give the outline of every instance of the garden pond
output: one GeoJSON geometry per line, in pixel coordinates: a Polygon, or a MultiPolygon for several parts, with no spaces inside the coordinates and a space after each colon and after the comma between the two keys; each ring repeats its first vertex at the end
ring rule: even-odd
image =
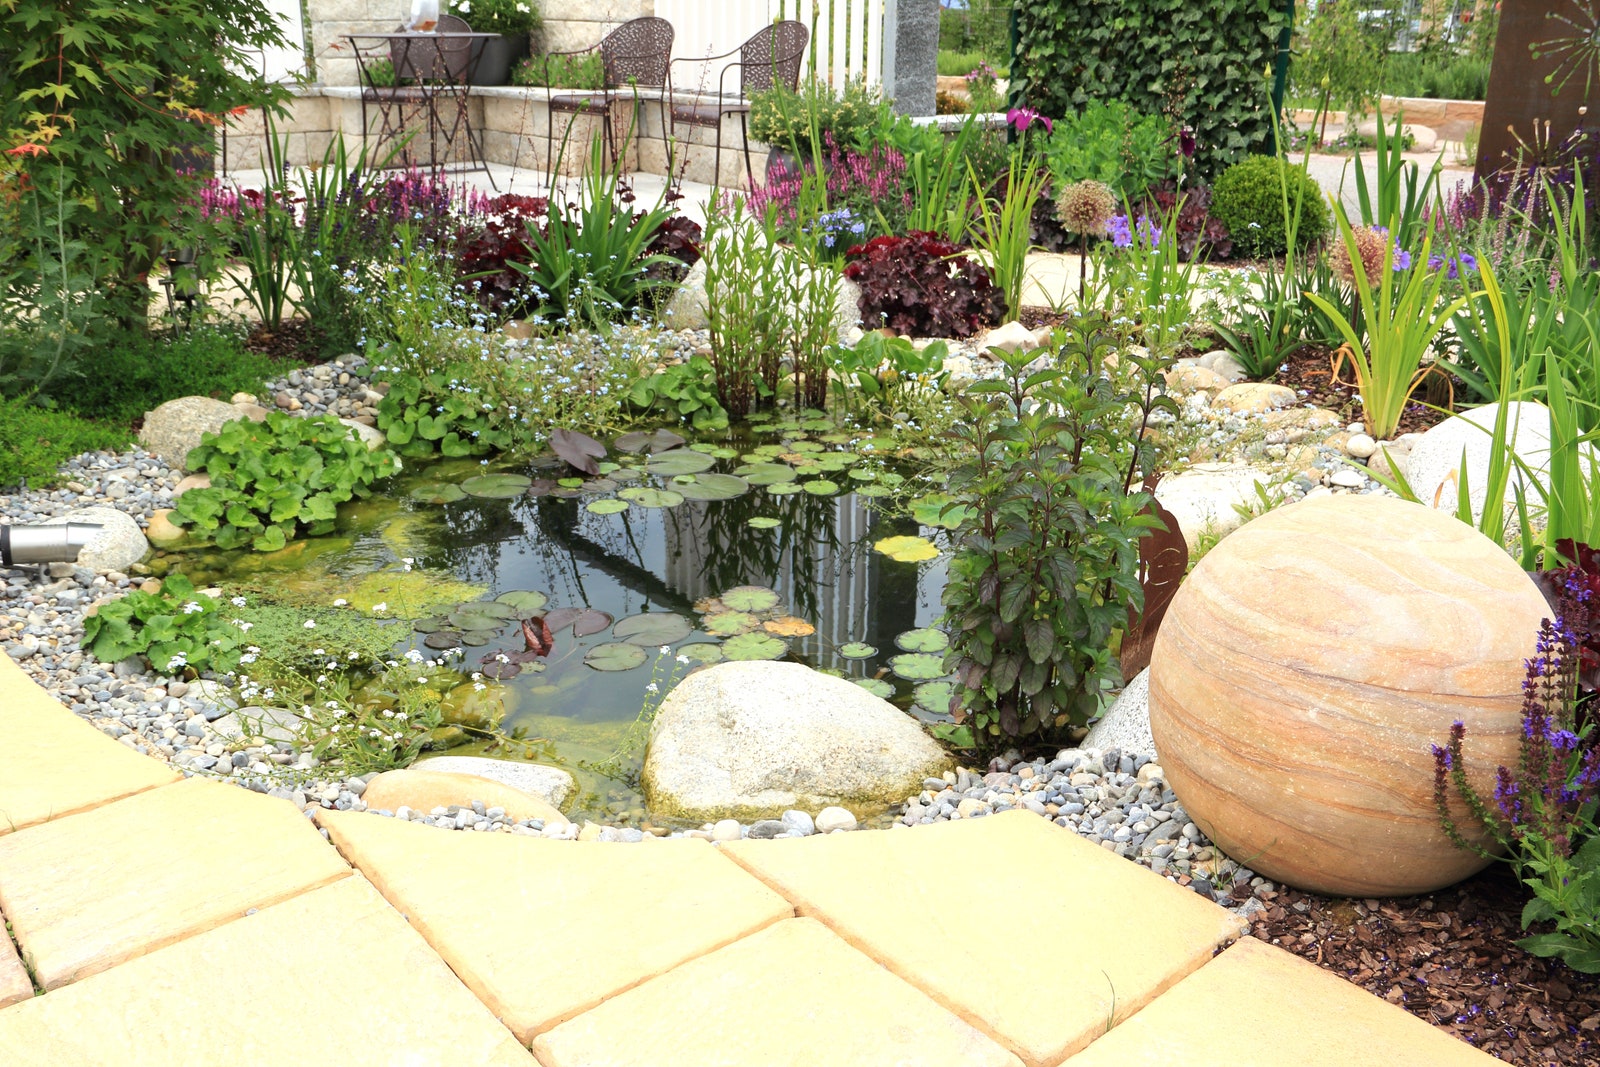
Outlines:
{"type": "MultiPolygon", "coordinates": [[[[413,649],[452,664],[431,680],[445,690],[446,725],[434,733],[453,756],[482,754],[561,766],[576,776],[580,795],[572,814],[615,822],[649,821],[636,785],[646,731],[641,719],[689,669],[726,659],[787,659],[850,678],[934,726],[949,723],[950,684],[941,664],[947,637],[936,628],[947,560],[943,542],[956,517],[937,493],[911,501],[912,469],[894,458],[895,442],[815,418],[755,421],[738,430],[689,442],[667,432],[626,434],[606,448],[578,434],[561,439],[569,459],[591,469],[586,477],[559,458],[516,468],[469,459],[414,461],[379,494],[342,507],[337,532],[271,553],[201,549],[169,554],[160,564],[197,582],[255,591],[269,598],[318,608],[318,618],[380,623],[396,654],[413,649]],[[473,731],[497,723],[499,732],[528,739],[521,745],[473,731]]],[[[328,622],[304,636],[305,649],[338,643],[328,622]]]]}

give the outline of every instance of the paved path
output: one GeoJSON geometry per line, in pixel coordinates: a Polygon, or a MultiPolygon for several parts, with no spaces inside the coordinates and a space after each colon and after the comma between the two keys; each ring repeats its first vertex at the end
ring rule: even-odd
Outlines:
{"type": "Polygon", "coordinates": [[[1125,1067],[1217,1062],[1246,1067],[1474,1065],[1498,1062],[1291,954],[1244,936],[1231,913],[1026,811],[931,827],[716,845],[690,839],[622,845],[452,832],[356,813],[323,812],[323,833],[289,804],[221,783],[179,777],[80,721],[0,654],[0,903],[11,938],[0,938],[0,1063],[12,1067],[265,1065],[635,1067],[889,1067],[1125,1067]]]}

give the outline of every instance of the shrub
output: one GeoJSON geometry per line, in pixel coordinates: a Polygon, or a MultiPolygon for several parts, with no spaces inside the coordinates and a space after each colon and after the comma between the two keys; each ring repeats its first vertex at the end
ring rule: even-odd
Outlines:
{"type": "Polygon", "coordinates": [[[449,6],[452,12],[468,19],[474,31],[511,36],[525,35],[542,25],[541,9],[534,0],[457,0],[449,6]]]}
{"type": "Polygon", "coordinates": [[[114,427],[87,420],[65,412],[49,410],[21,400],[0,400],[0,492],[25,483],[37,489],[53,486],[60,480],[58,469],[63,462],[81,453],[102,450],[120,450],[131,445],[132,436],[126,427],[114,427]]]}
{"type": "Polygon", "coordinates": [[[1322,190],[1304,169],[1273,156],[1256,156],[1230,167],[1212,188],[1211,213],[1227,227],[1235,251],[1241,256],[1256,257],[1283,254],[1287,249],[1285,221],[1285,188],[1288,208],[1292,213],[1298,200],[1301,213],[1297,242],[1299,252],[1322,239],[1329,229],[1329,210],[1322,190]]]}
{"type": "Polygon", "coordinates": [[[1096,180],[1112,187],[1121,198],[1132,199],[1143,195],[1148,188],[1159,181],[1177,178],[1182,160],[1170,122],[1158,114],[1142,114],[1120,101],[1096,101],[1056,119],[1044,151],[1057,188],[1081,181],[1096,180]]]}
{"type": "Polygon", "coordinates": [[[531,286],[524,274],[512,267],[512,263],[529,261],[533,257],[526,240],[529,225],[537,226],[548,211],[548,199],[516,194],[503,194],[471,205],[474,215],[482,217],[481,228],[463,233],[458,244],[457,266],[462,282],[472,290],[487,307],[498,313],[519,313],[531,297],[531,286]]]}
{"type": "Polygon", "coordinates": [[[244,634],[223,618],[219,600],[197,592],[189,578],[177,573],[166,578],[155,594],[136,589],[103,605],[85,619],[83,647],[104,663],[114,663],[134,655],[144,655],[157,672],[181,675],[186,666],[197,672],[212,669],[222,672],[236,665],[244,634]]]}
{"type": "Polygon", "coordinates": [[[780,86],[753,95],[750,101],[749,130],[752,139],[784,150],[795,151],[808,158],[824,155],[827,135],[831,133],[835,144],[866,150],[871,146],[858,142],[875,130],[886,107],[879,90],[858,77],[847,80],[842,93],[835,94],[830,86],[808,79],[796,92],[780,86]]]}
{"type": "Polygon", "coordinates": [[[512,83],[517,86],[562,88],[595,90],[604,87],[604,70],[602,57],[596,52],[575,56],[550,56],[547,63],[545,57],[532,57],[522,60],[512,72],[512,83]]]}
{"type": "Polygon", "coordinates": [[[286,371],[291,366],[266,355],[247,351],[238,332],[217,327],[198,327],[184,332],[172,331],[153,334],[120,333],[98,348],[93,373],[59,385],[51,391],[61,407],[114,424],[130,424],[163,402],[178,397],[196,395],[226,399],[237,392],[257,393],[266,381],[286,371]]]}
{"type": "Polygon", "coordinates": [[[902,335],[961,338],[973,335],[979,327],[997,326],[1006,312],[1005,294],[993,284],[990,270],[935,233],[915,231],[905,237],[883,236],[849,249],[844,274],[861,287],[860,307],[863,320],[869,327],[882,324],[902,335]]]}
{"type": "Polygon", "coordinates": [[[511,449],[517,424],[507,411],[496,374],[480,372],[478,363],[453,364],[423,376],[401,372],[390,376],[390,389],[378,406],[377,427],[402,456],[420,458],[440,455],[450,458],[485,455],[511,449]]]}
{"type": "Polygon", "coordinates": [[[264,423],[243,419],[225,424],[219,432],[203,434],[200,445],[190,453],[189,464],[211,476],[211,488],[189,490],[177,499],[173,520],[213,538],[221,549],[249,546],[260,552],[283,548],[301,527],[312,536],[332,531],[340,503],[370,494],[373,483],[398,471],[397,456],[387,449],[372,451],[351,429],[330,416],[299,418],[280,412],[268,412],[264,423]]]}
{"type": "Polygon", "coordinates": [[[943,115],[963,115],[968,113],[970,109],[967,100],[946,90],[937,90],[936,95],[936,114],[943,115]]]}

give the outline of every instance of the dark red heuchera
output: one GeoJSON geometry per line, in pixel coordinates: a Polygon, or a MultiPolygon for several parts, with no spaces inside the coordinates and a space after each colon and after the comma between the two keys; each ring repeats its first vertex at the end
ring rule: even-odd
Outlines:
{"type": "Polygon", "coordinates": [[[1180,191],[1173,182],[1167,181],[1152,187],[1147,194],[1142,213],[1155,218],[1168,218],[1182,196],[1183,204],[1178,220],[1178,243],[1180,253],[1186,261],[1201,255],[1210,260],[1227,259],[1232,253],[1231,236],[1226,225],[1209,214],[1211,191],[1208,185],[1196,184],[1180,191]]]}
{"type": "Polygon", "coordinates": [[[913,231],[905,236],[881,236],[848,249],[845,276],[861,286],[860,308],[864,324],[869,328],[884,325],[902,335],[959,338],[969,337],[980,328],[998,325],[1006,309],[1003,294],[994,286],[988,269],[967,255],[962,248],[931,232],[913,231]]]}
{"type": "Polygon", "coordinates": [[[526,277],[509,266],[510,262],[530,262],[532,256],[526,244],[526,221],[533,219],[543,219],[548,209],[547,198],[504,194],[473,205],[473,214],[481,220],[481,229],[463,234],[459,247],[458,264],[460,275],[476,291],[483,302],[495,311],[508,312],[519,310],[527,297],[526,277]]]}

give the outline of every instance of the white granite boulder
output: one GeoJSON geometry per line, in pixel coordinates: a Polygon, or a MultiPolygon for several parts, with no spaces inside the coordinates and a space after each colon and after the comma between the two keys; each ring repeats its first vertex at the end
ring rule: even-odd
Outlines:
{"type": "MultiPolygon", "coordinates": [[[[1483,515],[1493,443],[1492,434],[1500,405],[1492,404],[1466,410],[1429,429],[1417,440],[1404,462],[1408,481],[1422,503],[1453,514],[1457,507],[1461,466],[1465,457],[1468,486],[1475,524],[1483,515]]],[[[1530,469],[1539,485],[1548,486],[1545,475],[1550,459],[1551,429],[1549,408],[1534,402],[1518,402],[1510,404],[1507,414],[1507,443],[1530,469]]],[[[1522,485],[1530,506],[1542,512],[1542,497],[1520,470],[1512,467],[1505,491],[1504,507],[1513,509],[1517,486],[1522,485]]],[[[1594,457],[1593,447],[1583,446],[1586,457],[1594,457]]],[[[1586,459],[1584,475],[1588,475],[1586,459]]]]}
{"type": "Polygon", "coordinates": [[[574,789],[574,779],[569,773],[558,768],[537,764],[480,757],[454,756],[442,756],[422,760],[414,764],[414,769],[476,776],[489,779],[511,788],[544,799],[559,810],[574,789]]]}
{"type": "Polygon", "coordinates": [[[1115,748],[1129,755],[1157,755],[1151,731],[1149,705],[1149,669],[1147,668],[1130,680],[1111,706],[1090,729],[1080,747],[1104,750],[1115,748]]]}
{"type": "Polygon", "coordinates": [[[861,813],[878,811],[920,790],[923,778],[937,777],[954,765],[948,754],[906,713],[847,680],[819,673],[799,664],[779,662],[734,662],[715,665],[688,676],[666,697],[656,715],[641,780],[649,808],[658,815],[709,821],[726,817],[775,817],[786,809],[843,806],[861,813]]]}
{"type": "Polygon", "coordinates": [[[1201,463],[1159,482],[1155,496],[1176,519],[1191,553],[1196,552],[1200,536],[1208,530],[1219,537],[1241,526],[1243,518],[1234,505],[1244,506],[1257,501],[1256,486],[1268,484],[1269,477],[1267,473],[1242,464],[1218,463],[1201,463]]]}
{"type": "Polygon", "coordinates": [[[50,524],[73,523],[99,524],[101,528],[78,553],[77,565],[97,572],[114,571],[126,572],[133,564],[141,561],[150,550],[150,544],[138,523],[126,513],[111,507],[88,507],[71,511],[50,520],[50,524]]]}
{"type": "Polygon", "coordinates": [[[190,396],[167,401],[146,414],[138,439],[147,450],[155,454],[175,470],[183,470],[189,452],[198,445],[204,432],[216,433],[224,424],[244,417],[240,410],[230,403],[206,397],[190,396]]]}

